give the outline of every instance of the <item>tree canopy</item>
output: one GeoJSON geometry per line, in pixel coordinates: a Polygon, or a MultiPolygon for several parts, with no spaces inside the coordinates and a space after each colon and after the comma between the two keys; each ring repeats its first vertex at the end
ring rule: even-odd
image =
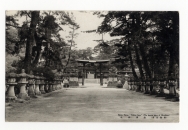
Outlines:
{"type": "Polygon", "coordinates": [[[171,75],[171,73],[175,74],[175,65],[179,65],[179,13],[170,11],[166,12],[155,12],[149,11],[151,12],[141,11],[110,11],[106,13],[102,12],[95,13],[100,17],[104,17],[103,21],[96,31],[99,33],[109,33],[112,37],[119,36],[123,36],[115,46],[119,47],[118,48],[118,53],[119,57],[124,57],[123,60],[129,58],[130,64],[135,78],[139,78],[138,77],[135,72],[135,67],[138,67],[142,79],[145,76],[154,77],[157,73],[171,75]]]}

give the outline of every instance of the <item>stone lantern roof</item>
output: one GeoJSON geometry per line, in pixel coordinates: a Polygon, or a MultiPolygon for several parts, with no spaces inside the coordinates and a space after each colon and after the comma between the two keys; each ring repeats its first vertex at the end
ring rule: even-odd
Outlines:
{"type": "Polygon", "coordinates": [[[9,79],[8,80],[6,84],[9,85],[13,84],[17,84],[16,81],[16,77],[19,76],[15,73],[10,73],[5,76],[9,79]]]}
{"type": "Polygon", "coordinates": [[[18,77],[25,78],[29,77],[28,76],[28,74],[26,74],[24,69],[23,68],[20,74],[18,74],[18,77]]]}
{"type": "Polygon", "coordinates": [[[11,73],[9,73],[5,76],[9,78],[14,78],[18,77],[18,74],[17,74],[13,72],[11,73]]]}
{"type": "Polygon", "coordinates": [[[32,71],[30,71],[30,74],[28,74],[29,79],[34,79],[36,77],[34,76],[32,71]]]}
{"type": "Polygon", "coordinates": [[[20,79],[18,83],[23,84],[29,83],[26,81],[26,78],[28,78],[28,74],[26,74],[24,69],[21,70],[23,71],[19,74],[18,75],[18,76],[20,79]]]}

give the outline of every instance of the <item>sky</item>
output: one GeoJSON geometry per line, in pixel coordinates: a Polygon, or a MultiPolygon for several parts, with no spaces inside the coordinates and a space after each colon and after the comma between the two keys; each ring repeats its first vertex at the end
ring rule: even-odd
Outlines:
{"type": "MultiPolygon", "coordinates": [[[[77,45],[76,44],[77,49],[86,49],[88,47],[94,48],[98,43],[95,41],[92,40],[100,40],[102,39],[102,35],[95,33],[83,33],[82,31],[92,30],[97,29],[97,28],[101,23],[103,20],[103,18],[98,18],[97,15],[93,15],[93,12],[89,11],[69,11],[67,12],[72,12],[75,18],[76,23],[81,27],[77,30],[76,29],[76,33],[78,33],[77,37],[74,40],[77,45]]],[[[65,41],[69,40],[65,37],[69,35],[69,33],[70,29],[66,26],[62,28],[65,30],[60,32],[61,37],[65,39],[65,41]]],[[[114,37],[110,37],[109,34],[104,34],[103,36],[103,40],[106,41],[108,41],[112,39],[116,39],[114,37]]],[[[16,11],[6,11],[6,14],[9,15],[15,14],[16,11]]],[[[22,24],[22,23],[25,19],[26,18],[20,17],[19,19],[19,23],[22,24]]]]}

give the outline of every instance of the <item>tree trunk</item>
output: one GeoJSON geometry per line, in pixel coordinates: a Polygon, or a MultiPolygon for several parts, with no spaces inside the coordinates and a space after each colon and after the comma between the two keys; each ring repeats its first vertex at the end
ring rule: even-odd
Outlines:
{"type": "Polygon", "coordinates": [[[72,35],[71,44],[69,50],[68,59],[64,69],[63,68],[63,73],[65,71],[67,66],[68,66],[70,59],[71,53],[72,43],[73,45],[74,32],[75,30],[73,25],[73,30],[72,35]]]}
{"type": "Polygon", "coordinates": [[[33,64],[35,67],[38,63],[41,55],[41,46],[39,45],[37,45],[37,54],[33,62],[33,64]]]}
{"type": "Polygon", "coordinates": [[[138,77],[135,71],[135,67],[134,66],[132,57],[131,52],[131,48],[129,42],[128,44],[128,52],[130,60],[132,70],[134,78],[138,79],[138,77]]]}
{"type": "MultiPolygon", "coordinates": [[[[33,62],[33,66],[36,66],[38,63],[41,56],[42,44],[42,40],[45,40],[47,38],[45,37],[41,37],[41,38],[37,36],[37,33],[35,33],[35,34],[36,48],[38,49],[36,49],[37,53],[33,62]]],[[[46,44],[46,46],[47,46],[47,45],[46,44]]]]}
{"type": "Polygon", "coordinates": [[[170,52],[169,63],[168,76],[171,76],[171,73],[175,74],[175,62],[173,50],[172,48],[169,52],[170,52]]]}
{"type": "Polygon", "coordinates": [[[136,45],[134,45],[135,50],[136,54],[136,59],[139,70],[141,78],[144,78],[144,74],[142,68],[142,64],[139,56],[138,49],[136,45]]]}
{"type": "Polygon", "coordinates": [[[27,39],[26,48],[25,58],[24,63],[26,71],[26,73],[30,72],[32,60],[32,48],[34,44],[35,41],[34,34],[35,36],[36,26],[38,24],[39,16],[40,11],[32,11],[31,14],[31,21],[29,30],[27,39]]]}
{"type": "Polygon", "coordinates": [[[146,74],[150,77],[148,78],[152,78],[151,73],[151,71],[148,64],[147,58],[145,54],[145,52],[144,45],[141,43],[139,43],[139,46],[141,55],[143,62],[144,68],[146,72],[146,74]]]}

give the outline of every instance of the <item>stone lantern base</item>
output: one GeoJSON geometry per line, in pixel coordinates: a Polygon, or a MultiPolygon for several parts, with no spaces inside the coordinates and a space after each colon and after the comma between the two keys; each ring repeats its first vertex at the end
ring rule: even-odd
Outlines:
{"type": "Polygon", "coordinates": [[[141,90],[141,86],[139,85],[137,85],[136,92],[140,92],[141,90]]]}
{"type": "Polygon", "coordinates": [[[34,85],[32,84],[29,85],[28,94],[29,96],[34,98],[38,97],[35,95],[34,89],[34,85]]]}
{"type": "Polygon", "coordinates": [[[57,85],[53,84],[52,89],[52,91],[55,91],[56,90],[56,86],[57,85]]]}
{"type": "Polygon", "coordinates": [[[129,86],[127,81],[126,80],[123,86],[124,89],[129,90],[129,86]]]}
{"type": "Polygon", "coordinates": [[[49,85],[47,83],[44,87],[45,92],[48,93],[49,91],[49,85]]]}
{"type": "Polygon", "coordinates": [[[41,93],[39,89],[39,85],[37,83],[35,86],[35,94],[39,96],[40,94],[41,96],[41,93]]]}
{"type": "Polygon", "coordinates": [[[27,100],[30,99],[30,98],[26,92],[26,84],[24,83],[20,83],[21,87],[20,85],[20,93],[18,94],[18,98],[25,99],[27,100]]]}
{"type": "Polygon", "coordinates": [[[145,86],[145,90],[144,94],[149,94],[150,92],[150,86],[148,85],[145,86]]]}
{"type": "Polygon", "coordinates": [[[50,83],[48,90],[48,92],[52,92],[53,90],[52,86],[53,87],[52,83],[51,85],[50,83]]]}
{"type": "Polygon", "coordinates": [[[131,91],[132,89],[134,92],[135,88],[134,86],[136,85],[132,85],[131,89],[132,87],[131,91]]]}
{"type": "Polygon", "coordinates": [[[145,92],[145,86],[143,84],[141,87],[141,92],[145,92]]]}
{"type": "Polygon", "coordinates": [[[16,84],[12,84],[11,86],[11,83],[7,89],[6,100],[7,101],[16,100],[17,98],[15,95],[14,89],[14,85],[16,84]]]}
{"type": "Polygon", "coordinates": [[[164,92],[164,86],[160,86],[160,88],[159,92],[156,97],[165,97],[166,95],[164,92]]]}
{"type": "Polygon", "coordinates": [[[44,85],[42,83],[40,86],[39,84],[41,94],[45,94],[46,93],[44,89],[44,85]]]}
{"type": "Polygon", "coordinates": [[[19,93],[18,98],[22,99],[26,99],[26,100],[30,99],[30,98],[27,93],[19,93]]]}

